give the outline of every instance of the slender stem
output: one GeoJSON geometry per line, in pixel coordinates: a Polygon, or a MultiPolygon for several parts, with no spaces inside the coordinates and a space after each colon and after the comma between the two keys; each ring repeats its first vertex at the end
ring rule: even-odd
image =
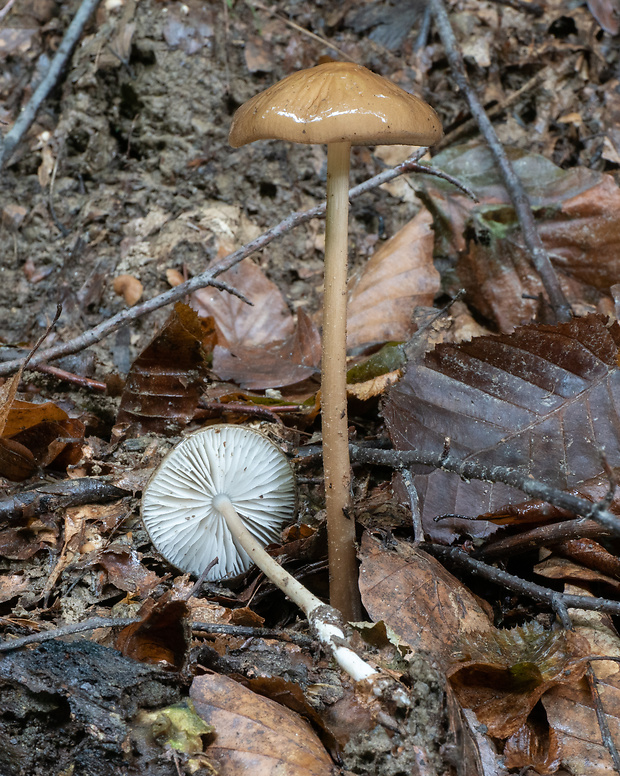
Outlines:
{"type": "Polygon", "coordinates": [[[328,144],[325,264],[325,282],[323,322],[322,374],[321,383],[323,454],[326,500],[329,560],[330,603],[341,611],[347,620],[358,619],[361,612],[357,582],[357,566],[355,550],[355,526],[350,514],[350,474],[346,388],[346,332],[348,233],[348,186],[350,155],[350,142],[328,144]]]}
{"type": "Polygon", "coordinates": [[[244,525],[229,497],[224,494],[218,494],[213,500],[213,506],[222,514],[231,532],[255,563],[277,587],[301,609],[312,623],[320,641],[331,649],[338,664],[356,681],[360,681],[378,673],[348,647],[342,643],[345,639],[343,630],[331,621],[339,614],[326,606],[273,559],[249,532],[244,525]]]}
{"type": "Polygon", "coordinates": [[[245,527],[229,497],[223,494],[219,494],[213,498],[213,506],[223,515],[230,530],[253,561],[285,595],[289,597],[306,615],[314,609],[323,605],[321,601],[309,591],[282,567],[274,558],[270,556],[245,527]]]}

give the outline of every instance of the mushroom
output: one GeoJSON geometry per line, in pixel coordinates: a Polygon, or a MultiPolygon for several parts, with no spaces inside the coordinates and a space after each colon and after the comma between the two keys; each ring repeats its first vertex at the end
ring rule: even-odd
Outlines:
{"type": "Polygon", "coordinates": [[[349,163],[351,145],[376,144],[431,145],[442,137],[441,123],[435,111],[423,101],[360,65],[344,62],[328,62],[291,75],[250,99],[234,115],[229,137],[230,144],[235,148],[260,139],[279,139],[308,144],[327,143],[328,149],[322,375],[322,420],[329,559],[330,602],[350,620],[360,616],[360,608],[355,550],[355,525],[349,514],[350,494],[350,474],[346,393],[346,327],[349,163]]]}
{"type": "Polygon", "coordinates": [[[240,574],[252,565],[251,557],[229,525],[220,508],[228,501],[238,513],[247,533],[264,546],[278,540],[282,525],[293,517],[296,503],[294,476],[287,459],[276,446],[263,434],[244,427],[224,424],[212,426],[192,434],[183,440],[169,452],[152,476],[143,494],[141,510],[143,522],[154,545],[166,560],[179,569],[199,576],[216,556],[219,562],[211,568],[205,579],[215,580],[240,574]]]}
{"type": "Polygon", "coordinates": [[[303,610],[321,642],[330,647],[338,663],[358,682],[378,673],[354,653],[346,644],[338,612],[325,605],[275,561],[264,549],[265,545],[277,540],[282,524],[294,515],[296,501],[294,476],[286,456],[263,433],[240,426],[216,425],[190,435],[171,450],[153,474],[143,493],[141,508],[142,520],[153,543],[164,558],[181,570],[199,576],[211,565],[205,579],[218,580],[247,570],[253,562],[295,603],[303,610]]]}

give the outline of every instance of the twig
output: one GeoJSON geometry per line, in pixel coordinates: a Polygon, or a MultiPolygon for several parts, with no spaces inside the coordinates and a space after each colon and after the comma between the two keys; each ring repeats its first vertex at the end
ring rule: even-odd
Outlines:
{"type": "Polygon", "coordinates": [[[42,643],[47,641],[81,632],[92,630],[103,627],[109,627],[126,626],[141,622],[141,618],[116,618],[96,617],[79,623],[73,623],[47,631],[32,634],[9,641],[0,642],[0,653],[7,652],[35,643],[42,643]]]}
{"type": "Polygon", "coordinates": [[[53,512],[58,509],[87,504],[101,503],[119,499],[131,494],[105,481],[93,478],[76,478],[46,485],[9,497],[0,499],[0,521],[13,521],[19,519],[25,515],[32,517],[45,513],[53,512]]]}
{"type": "MultiPolygon", "coordinates": [[[[124,627],[141,622],[141,618],[94,617],[79,623],[73,623],[0,643],[0,653],[12,651],[32,644],[45,642],[77,633],[103,628],[124,627]]],[[[243,637],[277,638],[304,646],[309,646],[314,643],[313,638],[291,631],[266,628],[258,628],[222,623],[213,623],[193,622],[192,629],[207,633],[221,633],[243,637]]]]}
{"type": "Polygon", "coordinates": [[[6,4],[4,5],[2,9],[0,9],[0,20],[4,18],[9,12],[16,1],[17,0],[7,0],[6,4]]]}
{"type": "Polygon", "coordinates": [[[192,630],[206,633],[231,635],[248,638],[254,637],[259,638],[277,639],[290,642],[302,646],[309,647],[316,642],[309,636],[292,631],[279,629],[236,625],[225,623],[210,623],[192,622],[192,630]]]}
{"type": "Polygon", "coordinates": [[[537,230],[529,199],[495,132],[494,128],[469,81],[463,60],[460,52],[444,5],[443,0],[430,0],[432,11],[452,72],[456,84],[466,97],[471,112],[476,121],[494,157],[514,207],[531,260],[540,277],[558,321],[567,321],[571,319],[571,309],[560,286],[558,278],[537,230]]]}
{"type": "Polygon", "coordinates": [[[500,482],[519,489],[532,498],[540,499],[578,515],[595,520],[615,535],[620,535],[620,519],[599,503],[593,503],[587,500],[553,487],[543,482],[530,478],[528,474],[513,468],[500,466],[486,466],[474,461],[465,461],[452,454],[411,451],[382,450],[350,445],[352,459],[362,463],[386,466],[396,469],[415,464],[421,464],[456,473],[464,480],[477,479],[492,482],[500,482]]]}
{"type": "MultiPolygon", "coordinates": [[[[200,420],[205,418],[220,417],[227,414],[236,414],[247,415],[267,419],[278,424],[283,425],[284,421],[270,408],[258,405],[249,404],[245,404],[241,402],[231,402],[209,401],[201,399],[198,407],[193,416],[194,420],[200,420]]],[[[300,412],[300,407],[297,405],[287,408],[293,412],[300,412]]]]}
{"type": "Polygon", "coordinates": [[[588,664],[586,671],[586,677],[592,697],[594,707],[603,743],[611,757],[616,773],[620,774],[620,757],[611,733],[598,688],[598,680],[594,672],[592,665],[588,664]]]}
{"type": "MultiPolygon", "coordinates": [[[[515,104],[526,94],[534,91],[541,86],[544,81],[549,74],[550,68],[546,67],[537,73],[516,91],[512,93],[504,100],[488,109],[487,112],[489,119],[495,118],[503,113],[515,104]]],[[[445,135],[434,148],[435,152],[447,147],[474,129],[477,126],[475,118],[470,118],[445,135]]]]}
{"type": "Polygon", "coordinates": [[[409,468],[404,467],[400,473],[402,477],[408,494],[412,516],[414,539],[415,545],[419,544],[425,540],[418,493],[415,485],[413,476],[409,468]]]}
{"type": "Polygon", "coordinates": [[[502,538],[495,541],[491,541],[475,553],[475,557],[490,559],[524,553],[543,546],[547,547],[563,543],[572,539],[595,538],[606,537],[612,535],[609,529],[592,520],[574,519],[537,527],[519,534],[502,538]]]}
{"type": "MultiPolygon", "coordinates": [[[[620,774],[620,756],[613,740],[598,688],[598,681],[592,666],[590,657],[588,661],[586,669],[586,679],[588,683],[601,735],[601,740],[608,751],[614,764],[616,772],[620,774]]],[[[566,630],[575,631],[567,607],[562,599],[562,593],[557,593],[552,604],[560,621],[566,630]]]]}
{"type": "Polygon", "coordinates": [[[99,0],[84,0],[69,26],[44,78],[36,89],[27,105],[24,107],[12,128],[0,143],[0,172],[9,160],[13,152],[32,124],[41,105],[56,84],[69,58],[74,47],[93,12],[99,4],[99,0]]]}
{"type": "Polygon", "coordinates": [[[421,549],[435,556],[452,561],[465,568],[472,573],[515,592],[522,593],[534,599],[548,604],[553,607],[559,604],[565,607],[576,608],[613,614],[620,614],[620,602],[602,598],[576,595],[562,593],[522,579],[501,569],[487,564],[470,556],[460,548],[433,544],[422,544],[421,549]]]}
{"type": "Polygon", "coordinates": [[[186,602],[193,597],[199,594],[210,570],[219,563],[219,557],[214,557],[203,570],[197,580],[184,598],[186,602]]]}
{"type": "Polygon", "coordinates": [[[359,64],[356,60],[325,38],[312,32],[301,26],[274,10],[269,8],[256,0],[253,0],[252,5],[257,8],[263,11],[282,22],[293,29],[325,46],[330,49],[337,52],[341,57],[348,61],[359,64]]]}
{"type": "Polygon", "coordinates": [[[50,375],[58,379],[86,389],[105,393],[107,389],[106,383],[94,379],[79,375],[74,374],[65,370],[50,365],[40,364],[36,367],[36,371],[50,375]]]}
{"type": "MultiPolygon", "coordinates": [[[[160,308],[180,300],[188,294],[207,286],[219,275],[278,238],[311,219],[323,216],[325,212],[325,202],[308,210],[292,214],[257,238],[238,249],[202,273],[179,285],[149,300],[122,311],[75,338],[42,351],[32,360],[27,368],[34,368],[38,364],[83,350],[133,321],[160,308]]],[[[411,157],[395,167],[381,172],[350,190],[349,197],[353,199],[371,190],[404,174],[415,172],[439,176],[440,172],[417,162],[425,153],[427,149],[421,148],[411,157]]],[[[0,376],[9,374],[22,365],[21,360],[15,359],[0,364],[0,376]]],[[[468,191],[465,187],[459,184],[461,190],[468,191]]]]}

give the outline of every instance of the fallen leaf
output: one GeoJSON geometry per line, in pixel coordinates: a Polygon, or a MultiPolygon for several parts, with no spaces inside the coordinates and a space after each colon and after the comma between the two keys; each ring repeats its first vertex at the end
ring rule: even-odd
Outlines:
{"type": "Polygon", "coordinates": [[[321,346],[319,333],[309,316],[300,308],[297,315],[297,323],[294,331],[285,341],[266,343],[261,347],[254,345],[247,348],[243,343],[227,348],[216,346],[214,350],[214,370],[222,380],[234,382],[246,390],[263,390],[268,388],[285,387],[316,377],[319,372],[318,366],[321,356],[321,346]]]}
{"type": "MultiPolygon", "coordinates": [[[[616,323],[607,327],[605,318],[594,315],[556,326],[524,326],[510,335],[480,337],[459,345],[441,344],[429,353],[411,361],[401,381],[388,390],[383,412],[392,441],[396,449],[438,453],[448,437],[451,452],[460,458],[492,466],[508,466],[564,490],[602,474],[601,449],[612,467],[620,464],[620,439],[616,420],[620,398],[620,372],[617,363],[620,328],[616,323]]],[[[469,488],[455,475],[441,474],[445,498],[442,504],[442,488],[435,492],[434,514],[455,514],[454,495],[445,484],[452,478],[460,494],[469,488]]],[[[506,503],[518,503],[524,500],[517,490],[510,494],[505,491],[506,503]]],[[[480,512],[494,511],[486,505],[480,512]]]]}
{"type": "Polygon", "coordinates": [[[189,610],[186,601],[176,599],[170,600],[169,596],[164,595],[155,603],[149,598],[140,610],[141,622],[125,627],[116,637],[115,646],[123,655],[146,663],[155,664],[180,671],[185,663],[190,644],[189,619],[189,610]]]}
{"type": "Polygon", "coordinates": [[[415,217],[390,239],[379,247],[360,273],[349,281],[347,317],[347,346],[352,349],[379,343],[408,340],[416,329],[413,320],[413,309],[419,305],[430,306],[440,287],[440,276],[433,263],[433,244],[432,215],[423,207],[415,217]]]}
{"type": "Polygon", "coordinates": [[[138,279],[133,276],[127,274],[123,274],[116,277],[113,282],[113,289],[116,294],[122,296],[128,306],[132,306],[138,302],[142,296],[143,292],[143,285],[138,279]]]}
{"type": "Polygon", "coordinates": [[[104,568],[108,576],[108,582],[121,590],[143,597],[150,593],[161,581],[155,572],[146,568],[141,562],[137,553],[134,549],[127,547],[110,545],[97,556],[96,564],[104,568]]]}
{"type": "Polygon", "coordinates": [[[491,735],[500,738],[511,736],[519,730],[542,695],[556,684],[576,684],[585,673],[586,664],[583,659],[589,652],[588,642],[570,630],[547,631],[539,623],[528,623],[523,626],[510,629],[488,629],[483,633],[463,634],[460,639],[459,650],[453,657],[453,665],[447,670],[448,677],[463,707],[474,710],[479,721],[487,727],[491,735]]]}
{"type": "Polygon", "coordinates": [[[255,776],[313,776],[333,776],[333,763],[316,735],[307,723],[297,714],[269,699],[255,694],[227,677],[219,675],[205,675],[194,678],[190,690],[190,697],[199,716],[215,729],[215,740],[204,752],[226,776],[246,776],[249,772],[255,776]]]}
{"type": "Polygon", "coordinates": [[[244,295],[252,304],[250,305],[230,293],[211,287],[198,290],[191,296],[191,306],[203,317],[213,316],[218,333],[218,344],[223,347],[232,348],[240,344],[246,347],[263,347],[267,344],[284,341],[294,333],[294,321],[282,294],[276,284],[269,280],[259,266],[248,258],[231,269],[219,275],[218,279],[226,283],[244,295]]]}
{"type": "Polygon", "coordinates": [[[373,621],[381,620],[414,650],[423,650],[433,655],[444,668],[452,664],[452,655],[462,634],[469,632],[489,633],[492,626],[486,614],[472,594],[434,558],[404,542],[393,541],[387,549],[376,539],[365,532],[361,547],[360,590],[363,604],[373,621]]]}
{"type": "MultiPolygon", "coordinates": [[[[484,145],[452,147],[434,157],[433,164],[465,181],[479,197],[481,203],[475,204],[437,179],[424,183],[435,209],[435,226],[439,255],[459,252],[457,290],[462,284],[466,288],[469,302],[506,332],[530,320],[537,314],[539,296],[544,290],[524,248],[512,206],[489,150],[484,145]]],[[[565,292],[573,301],[582,302],[588,285],[607,293],[620,274],[620,225],[613,215],[620,206],[620,189],[611,177],[580,166],[564,171],[543,157],[511,148],[508,153],[529,197],[537,219],[537,228],[557,270],[565,292]]]]}
{"type": "Polygon", "coordinates": [[[121,399],[117,420],[117,427],[132,423],[136,435],[150,432],[172,434],[185,427],[192,418],[206,380],[207,354],[212,348],[215,341],[215,333],[212,319],[200,319],[193,309],[181,303],[177,303],[172,314],[162,329],[132,364],[121,399]]]}

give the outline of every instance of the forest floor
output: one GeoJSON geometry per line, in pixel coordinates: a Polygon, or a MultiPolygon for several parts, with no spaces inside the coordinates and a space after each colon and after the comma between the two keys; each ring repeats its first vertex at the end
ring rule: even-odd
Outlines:
{"type": "MultiPolygon", "coordinates": [[[[605,497],[620,465],[619,283],[620,279],[620,11],[615,1],[458,0],[447,8],[468,76],[529,196],[540,234],[575,319],[559,322],[524,243],[508,193],[449,64],[444,45],[423,1],[231,2],[104,0],[85,29],[66,70],[0,175],[0,420],[0,623],[5,654],[0,660],[0,776],[70,774],[280,773],[465,774],[619,773],[620,681],[611,662],[584,678],[586,655],[620,655],[615,622],[620,571],[613,491],[595,515],[587,505],[605,497]],[[291,216],[320,204],[325,196],[327,148],[267,140],[232,149],[227,141],[233,112],[250,97],[296,70],[315,66],[322,57],[356,61],[427,101],[441,117],[445,138],[421,160],[459,181],[478,197],[478,204],[447,181],[417,172],[397,177],[350,200],[349,334],[350,375],[350,441],[419,455],[411,477],[392,476],[399,460],[355,461],[353,491],[365,619],[353,636],[356,649],[406,689],[407,699],[367,697],[322,654],[297,609],[255,570],[226,583],[205,582],[201,590],[159,556],[140,520],[140,495],[160,461],[185,433],[212,423],[248,423],[268,433],[293,460],[299,488],[297,523],[286,530],[275,552],[320,597],[328,592],[318,401],[324,246],[324,220],[307,219],[219,277],[255,304],[210,286],[180,298],[194,309],[155,304],[141,316],[130,311],[193,278],[291,216]],[[19,373],[5,363],[24,357],[45,333],[42,352],[90,332],[118,315],[120,324],[52,361],[19,373]],[[486,563],[487,581],[476,580],[463,557],[441,555],[450,545],[486,563]],[[9,640],[48,632],[59,637],[34,648],[5,649],[9,640]],[[99,621],[85,633],[54,632],[96,618],[123,617],[124,630],[99,621]],[[468,486],[449,470],[451,457],[474,464],[468,486]],[[542,484],[538,493],[508,474],[484,475],[495,465],[542,484]],[[597,684],[611,732],[601,744],[597,684]],[[178,381],[188,390],[175,404],[167,400],[178,381]],[[139,402],[161,378],[149,411],[139,402]],[[548,489],[554,507],[528,500],[548,489]],[[425,532],[414,537],[411,509],[425,532]],[[510,570],[514,584],[492,574],[510,570]]],[[[79,4],[52,0],[9,0],[0,16],[0,130],[6,133],[42,78],[79,4]]],[[[352,148],[351,188],[408,159],[414,148],[378,146],[352,148]]]]}

